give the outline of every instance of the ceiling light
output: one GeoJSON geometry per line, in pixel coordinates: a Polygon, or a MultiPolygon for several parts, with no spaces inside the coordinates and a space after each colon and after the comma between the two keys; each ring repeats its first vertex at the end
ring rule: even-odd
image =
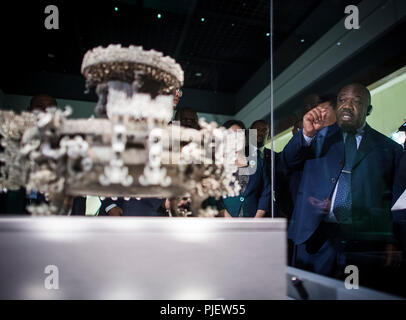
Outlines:
{"type": "Polygon", "coordinates": [[[204,22],[205,20],[205,18],[201,18],[201,22],[204,22]]]}
{"type": "Polygon", "coordinates": [[[343,44],[341,42],[337,42],[337,46],[341,46],[343,44]]]}
{"type": "Polygon", "coordinates": [[[117,13],[119,9],[118,8],[118,7],[115,7],[114,9],[117,13]]]}
{"type": "Polygon", "coordinates": [[[305,42],[305,39],[301,39],[300,42],[303,43],[305,42]]]}
{"type": "Polygon", "coordinates": [[[195,75],[197,77],[201,77],[202,75],[202,73],[200,72],[196,72],[195,75]]]}
{"type": "Polygon", "coordinates": [[[269,37],[270,35],[270,33],[266,33],[266,36],[269,37]]]}
{"type": "Polygon", "coordinates": [[[51,58],[55,58],[55,55],[51,53],[48,53],[48,57],[51,58]]]}
{"type": "Polygon", "coordinates": [[[159,19],[163,18],[162,17],[162,16],[159,12],[157,15],[158,20],[159,19]]]}

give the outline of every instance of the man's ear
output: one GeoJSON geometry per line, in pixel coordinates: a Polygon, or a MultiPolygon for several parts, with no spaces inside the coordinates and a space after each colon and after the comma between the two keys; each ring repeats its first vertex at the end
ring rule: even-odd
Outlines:
{"type": "Polygon", "coordinates": [[[370,105],[367,107],[367,116],[368,116],[372,113],[373,107],[374,106],[370,105]]]}

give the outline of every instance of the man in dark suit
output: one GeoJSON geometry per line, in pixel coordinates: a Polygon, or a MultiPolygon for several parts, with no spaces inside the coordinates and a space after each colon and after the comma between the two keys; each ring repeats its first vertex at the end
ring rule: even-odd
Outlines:
{"type": "MultiPolygon", "coordinates": [[[[288,170],[304,169],[296,200],[293,214],[288,231],[288,235],[295,245],[293,260],[293,266],[329,276],[343,276],[344,268],[352,262],[359,266],[368,260],[359,257],[353,252],[389,251],[393,249],[392,224],[390,218],[390,211],[395,171],[403,151],[402,147],[370,127],[366,122],[366,117],[371,111],[371,97],[367,88],[359,84],[345,86],[338,94],[336,110],[337,123],[328,126],[328,109],[319,106],[309,111],[303,118],[303,130],[294,136],[282,152],[281,158],[288,170]]],[[[364,275],[366,268],[359,271],[364,275]]]]}

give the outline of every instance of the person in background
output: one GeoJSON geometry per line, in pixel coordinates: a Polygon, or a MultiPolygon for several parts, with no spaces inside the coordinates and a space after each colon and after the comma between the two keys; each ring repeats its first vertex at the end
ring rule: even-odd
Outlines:
{"type": "MultiPolygon", "coordinates": [[[[31,191],[27,196],[26,190],[23,186],[18,190],[10,190],[3,194],[1,197],[2,204],[0,205],[2,213],[9,214],[24,214],[28,215],[27,206],[30,205],[37,205],[41,203],[45,202],[45,197],[41,194],[35,191],[31,191]]],[[[58,107],[57,102],[55,98],[48,94],[35,94],[32,98],[28,107],[27,106],[27,111],[31,112],[38,111],[44,112],[48,107],[58,107]]]]}
{"type": "MultiPolygon", "coordinates": [[[[236,160],[236,164],[239,169],[236,173],[236,176],[241,188],[239,196],[233,197],[221,198],[218,202],[218,207],[221,215],[225,217],[248,217],[263,218],[269,209],[270,208],[271,192],[269,174],[263,164],[263,159],[258,156],[253,157],[249,155],[239,154],[236,160]]],[[[245,126],[241,121],[235,120],[230,120],[223,124],[226,129],[230,129],[234,131],[241,130],[245,130],[245,126]]]]}
{"type": "Polygon", "coordinates": [[[181,126],[198,130],[200,130],[200,127],[198,123],[198,117],[196,111],[191,108],[185,107],[181,108],[176,111],[174,119],[175,121],[179,121],[181,126]]]}
{"type": "Polygon", "coordinates": [[[176,109],[181,97],[182,97],[183,93],[181,89],[176,89],[174,93],[173,106],[173,110],[175,110],[176,109]]]}
{"type": "Polygon", "coordinates": [[[372,109],[370,91],[362,84],[351,84],[341,89],[338,95],[335,111],[337,122],[331,125],[328,120],[330,109],[320,105],[306,113],[303,119],[304,128],[300,133],[294,136],[282,152],[281,158],[287,168],[293,170],[299,167],[303,172],[290,225],[288,231],[288,235],[295,245],[293,260],[293,266],[328,276],[344,277],[344,267],[353,264],[358,266],[364,283],[377,279],[382,266],[380,260],[366,260],[368,252],[383,252],[386,256],[386,263],[390,262],[394,249],[390,211],[395,173],[403,150],[399,145],[370,127],[365,121],[372,109]]]}
{"type": "Polygon", "coordinates": [[[314,94],[309,94],[303,98],[303,110],[304,114],[305,114],[317,106],[322,102],[319,94],[313,93],[314,94]]]}
{"type": "Polygon", "coordinates": [[[249,135],[249,137],[250,141],[249,141],[251,148],[254,153],[258,153],[258,155],[262,158],[264,158],[265,154],[263,153],[268,152],[272,151],[270,150],[265,148],[265,144],[269,136],[269,127],[266,121],[264,120],[255,120],[250,127],[250,130],[256,130],[256,138],[255,142],[250,140],[254,139],[255,135],[249,135]]]}
{"type": "Polygon", "coordinates": [[[302,119],[298,119],[294,124],[294,125],[292,129],[292,134],[293,136],[300,132],[301,129],[303,129],[303,121],[302,119]]]}
{"type": "Polygon", "coordinates": [[[46,108],[52,107],[56,107],[58,106],[57,102],[55,98],[47,94],[38,94],[34,96],[33,96],[27,109],[28,112],[38,111],[45,112],[46,108]]]}

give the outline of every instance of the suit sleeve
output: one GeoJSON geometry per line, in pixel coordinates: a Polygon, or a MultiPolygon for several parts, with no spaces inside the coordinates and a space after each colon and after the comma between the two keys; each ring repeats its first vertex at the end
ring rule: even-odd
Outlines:
{"type": "Polygon", "coordinates": [[[282,152],[280,158],[281,165],[285,168],[289,170],[294,170],[301,167],[306,160],[314,157],[315,151],[314,153],[315,147],[315,141],[317,140],[317,136],[314,137],[310,144],[306,142],[303,133],[302,129],[300,132],[293,136],[282,152]]]}

